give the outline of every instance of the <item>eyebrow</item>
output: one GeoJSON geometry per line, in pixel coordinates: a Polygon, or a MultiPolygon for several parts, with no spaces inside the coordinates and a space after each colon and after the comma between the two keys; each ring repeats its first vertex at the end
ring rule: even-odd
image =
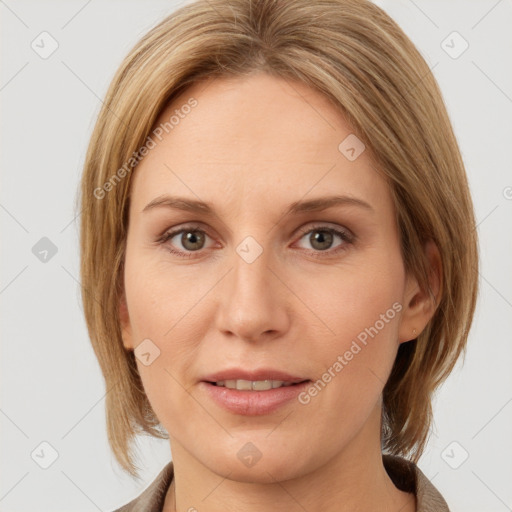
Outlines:
{"type": "MultiPolygon", "coordinates": [[[[342,195],[334,195],[308,200],[300,200],[290,204],[283,215],[290,215],[309,212],[319,212],[337,206],[357,206],[374,213],[376,212],[371,205],[361,199],[352,196],[342,195]]],[[[164,195],[154,199],[145,206],[142,212],[150,211],[156,208],[163,207],[207,215],[215,215],[215,210],[210,203],[183,197],[164,195]]]]}

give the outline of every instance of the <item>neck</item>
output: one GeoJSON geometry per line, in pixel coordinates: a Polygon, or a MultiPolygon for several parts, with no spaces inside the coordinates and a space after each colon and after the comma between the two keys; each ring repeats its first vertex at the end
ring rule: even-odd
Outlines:
{"type": "MultiPolygon", "coordinates": [[[[339,453],[322,465],[311,470],[307,467],[294,478],[279,481],[279,471],[268,471],[267,483],[240,481],[230,478],[230,471],[225,475],[215,472],[215,468],[207,467],[185,450],[175,439],[171,439],[174,469],[174,477],[166,497],[163,512],[181,512],[190,511],[225,512],[229,511],[258,512],[262,510],[271,510],[277,512],[347,512],[356,510],[361,512],[386,511],[416,512],[414,495],[397,490],[383,465],[380,443],[369,443],[368,425],[339,453]]],[[[380,429],[380,410],[378,421],[380,429]]]]}

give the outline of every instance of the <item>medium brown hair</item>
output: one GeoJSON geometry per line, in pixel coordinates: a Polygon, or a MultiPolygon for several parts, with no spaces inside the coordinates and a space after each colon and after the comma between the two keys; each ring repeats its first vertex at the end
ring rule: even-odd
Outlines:
{"type": "Polygon", "coordinates": [[[442,261],[442,288],[434,316],[416,340],[401,345],[391,374],[383,392],[382,448],[389,453],[411,456],[417,462],[427,440],[432,417],[431,394],[447,377],[466,344],[477,298],[478,252],[473,208],[461,155],[438,85],[423,57],[396,23],[381,9],[367,0],[199,0],[179,8],[151,30],[130,51],[112,80],[88,146],[81,185],[81,265],[82,299],[89,335],[107,384],[106,409],[109,442],[120,465],[133,475],[137,474],[133,453],[134,436],[140,432],[167,439],[145,394],[132,351],[123,348],[118,307],[123,293],[123,266],[128,225],[128,212],[131,177],[156,120],[168,103],[194,83],[211,77],[246,76],[256,71],[307,84],[331,100],[369,150],[377,169],[387,177],[393,196],[405,268],[416,277],[422,290],[428,290],[429,265],[423,248],[427,239],[436,242],[442,261]]]}

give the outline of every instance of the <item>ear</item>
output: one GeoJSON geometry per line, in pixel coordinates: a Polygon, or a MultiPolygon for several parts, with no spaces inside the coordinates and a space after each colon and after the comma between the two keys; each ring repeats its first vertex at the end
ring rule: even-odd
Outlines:
{"type": "Polygon", "coordinates": [[[126,300],[124,291],[120,299],[119,308],[119,316],[121,325],[123,344],[126,350],[134,350],[131,324],[129,316],[126,300]]]}
{"type": "Polygon", "coordinates": [[[429,289],[425,290],[421,289],[416,278],[411,275],[407,275],[404,297],[404,306],[399,331],[399,343],[406,342],[417,338],[424,329],[434,314],[440,301],[442,290],[442,262],[438,247],[433,240],[429,240],[424,247],[425,255],[428,261],[429,289]]]}

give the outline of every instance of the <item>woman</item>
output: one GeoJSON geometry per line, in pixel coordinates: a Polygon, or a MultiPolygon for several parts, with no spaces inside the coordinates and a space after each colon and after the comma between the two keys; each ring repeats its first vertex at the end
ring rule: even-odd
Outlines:
{"type": "Polygon", "coordinates": [[[432,414],[431,395],[448,375],[465,346],[476,304],[478,263],[474,215],[463,164],[440,91],[425,61],[397,24],[374,3],[358,0],[311,2],[304,0],[199,0],[176,11],[143,37],[123,62],[110,87],[89,145],[82,181],[81,268],[84,309],[91,340],[106,380],[108,433],[113,452],[124,469],[136,476],[132,442],[137,432],[169,439],[173,459],[139,497],[118,510],[192,511],[197,510],[447,511],[447,503],[416,465],[427,441],[432,414]]]}

